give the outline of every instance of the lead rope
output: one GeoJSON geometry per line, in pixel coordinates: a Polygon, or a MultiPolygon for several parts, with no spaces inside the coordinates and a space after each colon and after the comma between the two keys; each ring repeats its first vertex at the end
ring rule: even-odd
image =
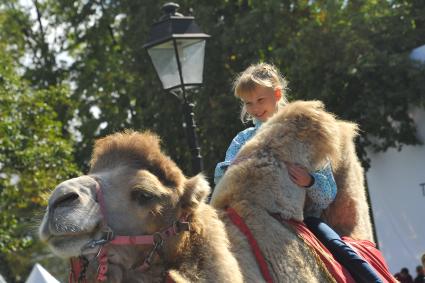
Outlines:
{"type": "Polygon", "coordinates": [[[86,275],[87,267],[89,262],[88,261],[85,257],[79,257],[78,259],[74,258],[71,258],[70,261],[71,269],[69,273],[69,282],[72,283],[86,283],[86,275]]]}
{"type": "MultiPolygon", "coordinates": [[[[108,256],[107,249],[102,245],[98,254],[96,257],[98,260],[98,266],[97,275],[96,279],[101,282],[105,281],[107,279],[106,274],[108,270],[108,266],[107,262],[108,260],[108,256]]],[[[96,195],[100,208],[102,216],[102,221],[103,227],[108,227],[107,224],[107,217],[105,209],[105,202],[100,187],[99,183],[96,179],[96,195]]]]}
{"type": "Polygon", "coordinates": [[[100,251],[97,257],[98,259],[98,266],[97,275],[96,279],[101,282],[105,281],[107,279],[106,274],[108,270],[108,263],[107,265],[108,257],[106,248],[103,247],[105,246],[101,246],[100,251]]]}

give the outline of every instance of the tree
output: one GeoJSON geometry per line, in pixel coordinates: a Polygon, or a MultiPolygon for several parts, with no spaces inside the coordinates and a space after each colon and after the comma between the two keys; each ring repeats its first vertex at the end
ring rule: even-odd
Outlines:
{"type": "MultiPolygon", "coordinates": [[[[365,161],[364,146],[371,146],[377,150],[417,143],[414,126],[408,115],[408,105],[423,105],[421,80],[424,69],[409,60],[409,51],[421,44],[420,36],[424,31],[424,4],[420,1],[345,1],[341,0],[303,1],[187,1],[180,3],[184,14],[194,13],[199,24],[212,36],[207,45],[205,79],[205,87],[193,96],[207,175],[211,176],[215,163],[222,158],[226,146],[234,134],[244,126],[237,121],[238,103],[231,95],[231,82],[235,75],[252,63],[266,61],[274,63],[286,76],[290,83],[290,99],[319,99],[324,101],[329,109],[343,118],[358,122],[363,130],[358,147],[365,161]]],[[[163,139],[167,152],[190,174],[190,158],[186,143],[178,100],[162,91],[143,45],[146,41],[151,24],[159,18],[161,4],[155,1],[136,1],[126,0],[109,2],[103,0],[83,2],[46,0],[33,3],[45,21],[37,20],[39,26],[46,22],[44,36],[34,45],[36,50],[43,50],[47,30],[60,26],[65,34],[56,40],[75,62],[63,72],[76,85],[71,96],[79,111],[73,115],[79,121],[77,128],[82,138],[76,144],[76,159],[81,169],[86,167],[94,138],[127,128],[155,130],[163,139]]],[[[27,72],[36,73],[44,68],[48,70],[56,69],[45,59],[40,67],[27,72]]],[[[68,115],[60,118],[64,125],[72,116],[68,115]]],[[[56,81],[64,80],[60,75],[56,75],[56,81]]],[[[31,35],[25,35],[26,41],[30,41],[31,35]]]]}
{"type": "Polygon", "coordinates": [[[26,279],[19,276],[27,274],[35,260],[43,262],[41,246],[37,243],[36,228],[46,205],[47,195],[55,186],[57,182],[78,174],[77,167],[72,158],[73,151],[72,142],[62,137],[61,124],[58,120],[53,105],[62,104],[67,104],[72,108],[72,104],[69,98],[69,90],[63,87],[51,88],[44,90],[34,90],[16,74],[15,67],[11,58],[5,51],[4,46],[0,46],[0,53],[0,218],[0,261],[5,263],[0,266],[0,272],[8,277],[8,282],[17,282],[26,279]]]}
{"type": "Polygon", "coordinates": [[[296,90],[295,97],[310,99],[318,98],[324,101],[329,109],[345,119],[359,123],[362,133],[357,147],[364,162],[368,160],[364,150],[367,146],[379,151],[384,151],[391,146],[400,149],[403,144],[412,145],[418,144],[414,122],[409,116],[409,108],[413,106],[424,106],[423,95],[425,88],[420,82],[424,75],[424,67],[410,60],[409,55],[412,50],[421,44],[419,34],[424,32],[423,23],[421,29],[416,25],[418,9],[424,10],[424,5],[417,2],[416,6],[405,1],[385,1],[373,2],[348,1],[346,7],[342,1],[318,1],[312,8],[312,16],[315,20],[310,22],[293,39],[288,58],[295,58],[289,62],[288,75],[292,77],[292,87],[296,90]]]}

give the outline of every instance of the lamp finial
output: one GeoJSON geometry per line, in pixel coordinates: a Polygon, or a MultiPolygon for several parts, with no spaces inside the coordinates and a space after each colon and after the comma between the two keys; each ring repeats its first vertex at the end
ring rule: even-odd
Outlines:
{"type": "Polygon", "coordinates": [[[183,17],[183,15],[177,12],[178,8],[180,7],[179,4],[172,2],[167,2],[161,8],[164,13],[164,14],[161,18],[161,19],[166,18],[168,18],[172,16],[176,16],[183,17]]]}

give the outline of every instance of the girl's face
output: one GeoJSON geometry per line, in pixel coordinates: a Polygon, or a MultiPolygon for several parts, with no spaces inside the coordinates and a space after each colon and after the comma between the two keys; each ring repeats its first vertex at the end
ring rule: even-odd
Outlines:
{"type": "Polygon", "coordinates": [[[263,122],[264,122],[276,112],[277,110],[278,99],[275,94],[275,90],[265,87],[261,86],[257,86],[252,92],[242,95],[241,98],[243,102],[247,112],[253,117],[263,122]]]}

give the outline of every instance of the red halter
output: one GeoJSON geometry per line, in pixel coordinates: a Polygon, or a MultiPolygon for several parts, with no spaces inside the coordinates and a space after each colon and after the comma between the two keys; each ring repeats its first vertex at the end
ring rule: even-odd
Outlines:
{"type": "MultiPolygon", "coordinates": [[[[190,225],[187,220],[188,216],[184,215],[177,220],[170,226],[163,230],[150,235],[131,236],[115,235],[112,230],[107,224],[107,218],[105,202],[99,182],[94,178],[93,178],[96,182],[96,197],[99,204],[102,216],[102,223],[106,230],[105,237],[98,240],[93,240],[84,246],[82,250],[89,248],[94,248],[97,246],[101,246],[95,258],[97,258],[99,264],[96,279],[99,281],[104,281],[107,279],[106,274],[108,270],[108,260],[107,245],[151,245],[153,246],[141,265],[135,269],[143,272],[147,270],[150,266],[154,255],[162,246],[165,240],[184,231],[190,231],[190,225]]],[[[77,258],[71,258],[71,269],[69,277],[69,283],[75,283],[86,282],[86,269],[89,262],[85,257],[81,256],[77,258]]]]}

